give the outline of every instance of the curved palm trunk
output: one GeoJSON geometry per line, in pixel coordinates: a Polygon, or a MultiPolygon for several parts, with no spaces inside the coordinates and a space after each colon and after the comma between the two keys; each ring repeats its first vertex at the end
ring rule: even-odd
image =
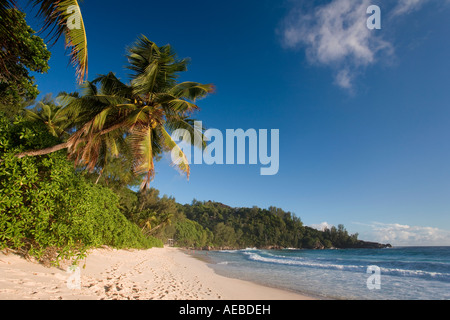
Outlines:
{"type": "Polygon", "coordinates": [[[154,228],[153,228],[147,232],[148,235],[152,234],[152,233],[162,227],[165,223],[162,223],[160,224],[154,228]]]}
{"type": "Polygon", "coordinates": [[[17,154],[16,153],[16,157],[20,159],[25,157],[28,156],[37,156],[46,155],[55,152],[65,149],[67,149],[69,146],[70,145],[66,142],[58,145],[43,149],[40,150],[28,151],[17,154]]]}
{"type": "MultiPolygon", "coordinates": [[[[65,149],[67,149],[73,145],[68,142],[66,142],[54,146],[38,150],[22,152],[23,153],[16,154],[16,157],[20,159],[25,157],[28,156],[40,156],[45,155],[65,149]]],[[[124,125],[125,124],[121,123],[111,127],[100,132],[100,135],[103,135],[107,134],[124,126],[124,125]]],[[[85,139],[81,139],[77,141],[76,145],[77,145],[88,140],[86,137],[85,139]]]]}
{"type": "Polygon", "coordinates": [[[100,172],[100,173],[95,183],[96,184],[98,184],[99,181],[102,176],[103,172],[103,168],[100,172]]]}

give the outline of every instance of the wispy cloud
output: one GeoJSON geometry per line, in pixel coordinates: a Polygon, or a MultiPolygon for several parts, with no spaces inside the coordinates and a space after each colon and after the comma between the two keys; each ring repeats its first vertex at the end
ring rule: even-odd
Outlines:
{"type": "Polygon", "coordinates": [[[420,9],[420,7],[430,0],[398,0],[398,4],[396,6],[393,11],[393,15],[395,16],[405,14],[420,9]]]}
{"type": "Polygon", "coordinates": [[[390,243],[396,246],[429,246],[450,245],[450,231],[432,227],[422,226],[413,226],[396,223],[389,223],[374,222],[369,224],[353,223],[368,226],[370,230],[363,233],[365,234],[361,234],[360,238],[364,240],[363,237],[367,237],[374,241],[382,243],[390,243]]]}
{"type": "MultiPolygon", "coordinates": [[[[394,56],[394,45],[383,38],[383,32],[379,30],[368,30],[367,25],[367,20],[370,16],[367,12],[368,7],[373,4],[373,0],[363,0],[359,1],[349,0],[332,0],[319,6],[313,6],[307,1],[298,0],[291,2],[294,4],[284,21],[280,30],[283,45],[287,48],[301,48],[305,50],[308,61],[315,65],[323,65],[329,67],[334,72],[334,83],[340,87],[348,90],[352,90],[358,75],[362,73],[366,68],[375,64],[384,58],[394,56]]],[[[390,8],[389,12],[382,11],[382,19],[407,14],[422,7],[428,0],[399,0],[397,4],[390,8]]]]}
{"type": "Polygon", "coordinates": [[[341,69],[337,74],[335,78],[335,83],[339,86],[345,89],[351,90],[352,88],[352,84],[354,76],[350,70],[348,69],[341,69]]]}

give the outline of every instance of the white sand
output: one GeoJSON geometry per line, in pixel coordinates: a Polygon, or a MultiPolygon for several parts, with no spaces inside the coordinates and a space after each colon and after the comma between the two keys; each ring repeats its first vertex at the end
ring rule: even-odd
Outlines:
{"type": "Polygon", "coordinates": [[[79,278],[79,288],[75,281],[76,273],[72,274],[68,273],[66,267],[56,268],[47,268],[39,264],[28,261],[16,255],[0,253],[0,300],[16,299],[69,300],[79,300],[116,299],[147,300],[151,299],[160,300],[308,300],[313,298],[295,293],[262,286],[253,283],[221,276],[216,274],[205,262],[198,260],[178,249],[170,248],[156,249],[137,251],[98,249],[91,252],[86,260],[80,261],[79,278]]]}

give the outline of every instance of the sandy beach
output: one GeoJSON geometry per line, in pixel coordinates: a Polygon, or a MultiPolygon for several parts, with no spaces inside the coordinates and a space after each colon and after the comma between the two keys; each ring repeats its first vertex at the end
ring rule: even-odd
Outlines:
{"type": "Polygon", "coordinates": [[[292,292],[266,287],[250,282],[224,277],[217,274],[204,262],[197,259],[179,249],[173,248],[154,248],[154,249],[138,251],[103,249],[98,249],[91,251],[87,258],[79,262],[79,269],[67,270],[68,265],[49,268],[35,262],[28,261],[16,255],[0,253],[0,300],[26,299],[35,300],[183,300],[313,300],[313,298],[292,292]]]}

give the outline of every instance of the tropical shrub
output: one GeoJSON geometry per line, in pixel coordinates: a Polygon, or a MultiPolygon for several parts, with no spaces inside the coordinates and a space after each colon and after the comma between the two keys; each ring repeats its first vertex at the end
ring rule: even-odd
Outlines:
{"type": "Polygon", "coordinates": [[[56,138],[50,135],[42,124],[26,122],[19,118],[14,124],[4,117],[0,118],[0,248],[11,248],[23,250],[33,256],[41,259],[49,248],[57,248],[58,258],[81,256],[90,248],[105,245],[117,248],[147,248],[155,246],[162,246],[162,242],[154,238],[144,236],[138,227],[127,219],[119,210],[119,199],[110,189],[93,183],[84,178],[67,159],[64,152],[58,152],[43,156],[18,158],[13,155],[26,149],[48,147],[58,142],[56,138]]]}
{"type": "Polygon", "coordinates": [[[176,232],[175,237],[177,245],[181,247],[195,247],[197,248],[206,246],[211,245],[213,236],[212,232],[208,230],[203,228],[199,223],[186,219],[178,222],[175,225],[176,232]]]}

